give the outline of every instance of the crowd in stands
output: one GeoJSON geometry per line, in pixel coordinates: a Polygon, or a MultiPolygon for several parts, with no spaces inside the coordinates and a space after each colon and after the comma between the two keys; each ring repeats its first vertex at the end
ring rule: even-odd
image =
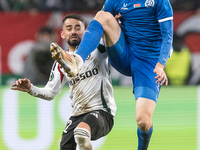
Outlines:
{"type": "MultiPolygon", "coordinates": [[[[183,39],[186,37],[187,33],[193,28],[192,32],[200,33],[200,29],[199,25],[200,19],[200,0],[169,0],[171,4],[174,11],[192,11],[197,12],[187,20],[183,22],[174,34],[174,38],[173,43],[174,53],[165,68],[169,79],[169,84],[200,84],[200,74],[199,76],[200,69],[196,69],[195,66],[200,66],[200,52],[199,55],[191,53],[191,51],[185,44],[183,39]],[[186,68],[180,67],[179,64],[174,65],[174,59],[179,61],[186,68]],[[180,74],[180,71],[176,72],[177,68],[181,68],[182,70],[182,74],[180,74]],[[190,79],[193,81],[193,77],[196,77],[195,82],[191,82],[190,79]],[[170,66],[170,60],[173,63],[170,66]],[[172,74],[175,72],[179,73],[179,74],[172,74]],[[195,56],[195,63],[194,60],[193,55],[195,56]],[[183,32],[185,34],[179,34],[183,32]],[[185,60],[189,60],[186,62],[185,60]],[[184,62],[183,64],[181,60],[184,62]],[[174,71],[172,71],[174,67],[174,71]],[[176,79],[180,79],[180,81],[176,79]]],[[[41,12],[62,11],[60,12],[69,11],[97,11],[102,9],[105,0],[0,0],[0,12],[7,12],[32,11],[41,12]]],[[[40,73],[36,74],[40,77],[36,77],[43,80],[40,82],[48,80],[49,75],[49,71],[44,70],[49,68],[44,65],[42,65],[46,68],[41,68],[40,64],[32,64],[32,66],[35,66],[40,73]],[[43,72],[39,71],[42,70],[43,72]]],[[[41,45],[38,41],[39,45],[43,48],[37,48],[37,50],[31,51],[35,53],[26,61],[31,60],[36,55],[38,51],[43,51],[42,56],[37,58],[41,58],[41,60],[37,60],[38,63],[44,64],[43,60],[43,56],[46,56],[46,52],[50,54],[49,51],[48,43],[46,47],[41,45]]],[[[130,78],[124,76],[120,76],[117,72],[113,74],[113,79],[116,80],[117,84],[123,85],[127,85],[130,83],[132,83],[130,78]]],[[[28,71],[29,74],[34,75],[31,71],[28,71]]],[[[26,62],[26,67],[30,64],[26,62]]],[[[23,76],[24,74],[26,78],[26,74],[24,71],[23,76]]],[[[27,75],[28,78],[32,78],[31,77],[27,75]]],[[[48,63],[51,64],[52,62],[48,63]]],[[[36,85],[38,80],[37,79],[36,85]]]]}
{"type": "MultiPolygon", "coordinates": [[[[102,7],[105,0],[0,0],[0,11],[31,11],[33,10],[41,12],[52,11],[59,11],[86,10],[100,10],[102,7]]],[[[174,11],[182,11],[195,10],[200,7],[200,0],[169,0],[172,6],[174,11]]]]}
{"type": "Polygon", "coordinates": [[[171,4],[174,11],[187,11],[198,10],[196,9],[200,8],[200,0],[169,0],[171,4]]]}
{"type": "Polygon", "coordinates": [[[82,10],[100,10],[102,7],[105,0],[0,0],[0,11],[31,11],[33,10],[41,12],[52,11],[63,11],[82,10]]]}

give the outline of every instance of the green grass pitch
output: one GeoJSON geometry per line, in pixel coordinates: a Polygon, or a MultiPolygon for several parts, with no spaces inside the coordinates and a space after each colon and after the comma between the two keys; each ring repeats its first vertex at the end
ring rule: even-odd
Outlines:
{"type": "MultiPolygon", "coordinates": [[[[154,129],[153,133],[148,150],[197,150],[197,141],[198,137],[197,133],[198,129],[197,119],[198,115],[198,95],[196,86],[189,86],[177,87],[167,86],[169,87],[162,86],[161,90],[155,111],[153,117],[153,123],[154,129]]],[[[132,87],[114,87],[114,91],[116,102],[118,108],[116,113],[114,126],[110,134],[108,134],[106,138],[104,143],[98,150],[137,150],[137,127],[135,119],[135,101],[134,96],[132,93],[132,87]]],[[[37,136],[38,132],[37,126],[38,122],[37,117],[38,119],[37,111],[38,113],[37,102],[38,104],[37,98],[32,97],[25,93],[21,92],[17,92],[18,94],[17,98],[18,102],[18,130],[20,139],[29,140],[33,139],[37,136]]],[[[60,100],[65,93],[69,89],[65,86],[62,90],[61,94],[57,95],[53,103],[54,110],[53,111],[53,116],[54,128],[52,131],[54,136],[53,141],[46,150],[59,150],[59,143],[65,124],[60,118],[59,113],[59,108],[58,108],[60,100]]],[[[0,146],[0,150],[10,150],[5,141],[3,134],[3,119],[4,111],[3,104],[5,92],[8,91],[10,87],[0,87],[0,146]]],[[[7,102],[11,99],[6,99],[7,102]]]]}

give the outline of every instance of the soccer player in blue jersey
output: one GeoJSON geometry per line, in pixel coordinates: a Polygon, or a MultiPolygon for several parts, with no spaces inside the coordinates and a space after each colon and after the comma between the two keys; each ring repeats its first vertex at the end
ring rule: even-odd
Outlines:
{"type": "Polygon", "coordinates": [[[104,41],[109,58],[109,60],[113,67],[121,73],[128,76],[132,76],[133,85],[133,91],[135,96],[136,104],[135,113],[136,111],[136,119],[138,127],[137,131],[138,135],[138,150],[147,150],[153,129],[152,118],[158,97],[161,85],[168,85],[168,80],[164,70],[165,65],[172,52],[173,22],[173,12],[169,0],[106,0],[103,9],[96,14],[94,18],[88,26],[81,43],[75,55],[69,57],[75,57],[76,61],[76,64],[70,60],[65,63],[69,70],[68,74],[71,76],[75,76],[77,72],[73,70],[73,65],[77,65],[80,69],[82,63],[83,63],[91,52],[93,50],[97,47],[102,36],[103,36],[104,41]]]}

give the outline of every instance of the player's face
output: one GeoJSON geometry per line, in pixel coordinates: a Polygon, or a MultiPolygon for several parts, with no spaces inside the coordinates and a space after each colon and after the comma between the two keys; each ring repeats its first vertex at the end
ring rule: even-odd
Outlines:
{"type": "Polygon", "coordinates": [[[63,25],[63,30],[61,32],[61,37],[66,40],[67,43],[71,46],[78,46],[80,43],[82,39],[85,29],[84,25],[81,21],[74,19],[66,19],[63,25]]]}

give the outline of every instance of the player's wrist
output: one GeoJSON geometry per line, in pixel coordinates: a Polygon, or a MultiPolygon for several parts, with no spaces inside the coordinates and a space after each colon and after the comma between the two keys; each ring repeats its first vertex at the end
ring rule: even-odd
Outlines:
{"type": "Polygon", "coordinates": [[[165,66],[161,63],[159,61],[156,65],[157,68],[162,68],[163,70],[165,66]]]}
{"type": "Polygon", "coordinates": [[[31,86],[29,90],[26,92],[29,93],[31,96],[33,92],[33,90],[32,92],[33,86],[33,84],[31,84],[31,86]]]}

